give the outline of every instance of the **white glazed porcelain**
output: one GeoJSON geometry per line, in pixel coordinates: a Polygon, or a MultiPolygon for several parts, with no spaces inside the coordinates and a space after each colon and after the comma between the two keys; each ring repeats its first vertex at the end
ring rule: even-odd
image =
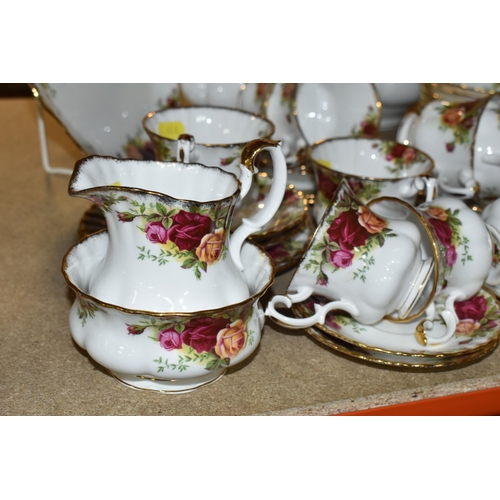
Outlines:
{"type": "Polygon", "coordinates": [[[397,142],[414,146],[430,155],[435,163],[435,169],[441,194],[449,194],[458,195],[465,198],[472,198],[480,190],[471,165],[471,147],[480,116],[488,99],[482,99],[474,101],[449,103],[444,101],[432,101],[425,105],[420,113],[410,112],[405,115],[397,131],[397,142]]]}
{"type": "Polygon", "coordinates": [[[496,94],[489,98],[480,116],[473,143],[472,150],[472,164],[474,176],[480,187],[480,197],[483,199],[497,199],[500,195],[500,94],[496,94]]]}
{"type": "Polygon", "coordinates": [[[283,142],[283,152],[288,163],[294,161],[296,154],[300,148],[305,146],[305,143],[298,128],[297,122],[294,116],[294,102],[297,83],[276,83],[270,85],[264,105],[264,111],[266,116],[275,126],[275,131],[272,137],[283,142]]]}
{"type": "MultiPolygon", "coordinates": [[[[328,312],[332,310],[344,310],[362,323],[371,324],[381,320],[385,316],[396,311],[405,318],[415,314],[414,307],[426,284],[434,272],[436,281],[436,259],[434,255],[422,257],[421,246],[422,235],[413,222],[389,217],[380,217],[360,202],[348,186],[347,181],[342,180],[300,263],[289,284],[286,296],[275,295],[269,303],[266,314],[281,324],[293,328],[303,328],[323,323],[328,312]],[[284,305],[289,308],[295,303],[302,303],[313,294],[323,295],[331,301],[317,308],[315,314],[307,318],[297,319],[285,316],[276,310],[276,305],[284,305]]],[[[417,313],[419,314],[428,307],[425,303],[417,313]]]]}
{"type": "Polygon", "coordinates": [[[180,83],[179,85],[182,95],[191,105],[198,106],[206,106],[229,107],[248,111],[261,114],[268,84],[262,83],[180,83]]]}
{"type": "Polygon", "coordinates": [[[396,130],[404,114],[410,106],[418,102],[420,95],[420,83],[373,83],[378,93],[382,106],[382,113],[380,125],[380,130],[396,130]]]}
{"type": "MultiPolygon", "coordinates": [[[[455,308],[459,322],[452,338],[440,345],[419,345],[413,334],[419,323],[419,318],[407,323],[397,325],[397,329],[385,319],[373,325],[362,324],[345,313],[329,313],[324,324],[313,327],[313,336],[319,340],[327,340],[327,345],[357,358],[385,365],[435,368],[457,366],[482,356],[497,346],[500,334],[500,307],[492,294],[482,289],[479,293],[467,301],[455,303],[455,308]]],[[[323,304],[328,300],[323,297],[314,296],[292,309],[297,317],[309,316],[314,310],[316,303],[323,304]]],[[[442,322],[437,322],[434,328],[443,336],[446,331],[446,325],[442,322]]]]}
{"type": "MultiPolygon", "coordinates": [[[[369,208],[379,215],[414,222],[419,229],[424,229],[428,238],[422,230],[422,254],[424,258],[437,254],[437,267],[439,274],[437,283],[428,282],[415,306],[416,310],[424,309],[421,304],[425,302],[429,305],[425,307],[427,319],[421,323],[422,329],[416,333],[422,343],[437,344],[445,342],[451,338],[458,322],[458,318],[454,310],[454,302],[468,300],[480,291],[492,266],[492,242],[486,226],[479,215],[465,205],[463,201],[453,197],[439,197],[432,201],[424,203],[415,208],[395,198],[377,198],[368,203],[369,208]],[[439,315],[444,319],[448,327],[446,336],[437,338],[432,326],[439,315]],[[444,303],[444,309],[438,315],[436,311],[437,303],[444,303]]],[[[405,320],[391,313],[386,319],[400,322],[405,320]]]]}
{"type": "Polygon", "coordinates": [[[178,83],[33,83],[43,104],[58,120],[65,128],[69,134],[85,153],[128,158],[154,160],[154,151],[150,141],[142,126],[142,120],[145,114],[155,109],[180,106],[178,83]]]}
{"type": "Polygon", "coordinates": [[[273,282],[274,275],[273,265],[268,255],[252,242],[246,242],[242,249],[242,258],[244,265],[243,277],[250,294],[244,301],[213,310],[204,310],[188,313],[173,313],[142,311],[138,309],[129,309],[101,301],[90,294],[91,280],[108,251],[110,239],[106,230],[87,238],[70,249],[63,261],[62,271],[68,284],[77,295],[70,312],[69,321],[72,338],[97,362],[106,368],[123,383],[138,389],[148,389],[163,392],[185,392],[213,382],[220,378],[228,367],[236,365],[248,357],[258,346],[264,321],[264,316],[259,300],[273,282]]]}
{"type": "Polygon", "coordinates": [[[274,125],[267,119],[260,115],[231,108],[203,106],[186,106],[178,108],[151,112],[144,118],[143,123],[144,128],[152,140],[157,159],[163,161],[198,162],[208,166],[218,166],[236,175],[240,175],[239,162],[241,152],[247,143],[257,138],[270,138],[274,132],[274,125]]]}
{"type": "MultiPolygon", "coordinates": [[[[87,198],[102,210],[110,236],[110,240],[105,257],[89,278],[89,294],[102,301],[128,308],[153,311],[184,312],[218,308],[248,299],[249,291],[242,274],[241,247],[248,236],[260,230],[272,217],[281,204],[287,181],[274,178],[266,206],[249,219],[244,219],[238,229],[230,236],[230,228],[235,204],[248,190],[248,185],[241,193],[241,184],[235,176],[218,168],[186,163],[121,160],[108,157],[91,156],[77,162],[69,187],[69,195],[87,198]]],[[[242,155],[242,171],[252,167],[255,156],[270,142],[252,141],[242,155]]]]}
{"type": "Polygon", "coordinates": [[[346,179],[355,195],[364,203],[376,197],[385,196],[398,197],[413,205],[417,203],[419,194],[424,192],[427,202],[436,197],[436,179],[432,178],[433,162],[429,156],[418,149],[388,140],[345,137],[329,139],[316,143],[310,147],[308,152],[315,174],[317,190],[313,210],[315,221],[319,222],[342,178],[346,179]]]}
{"type": "Polygon", "coordinates": [[[486,280],[486,284],[495,288],[497,295],[500,282],[500,199],[497,199],[485,207],[481,213],[481,217],[487,228],[490,234],[493,246],[492,257],[492,266],[486,280]]]}
{"type": "Polygon", "coordinates": [[[376,137],[379,133],[381,105],[374,86],[370,83],[302,83],[297,85],[294,110],[299,129],[305,141],[309,145],[326,138],[351,136],[362,137],[376,137]]]}

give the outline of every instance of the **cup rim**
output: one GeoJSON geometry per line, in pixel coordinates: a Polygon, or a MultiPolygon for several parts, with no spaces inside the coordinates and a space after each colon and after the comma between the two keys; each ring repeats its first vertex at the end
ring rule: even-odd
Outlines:
{"type": "MultiPolygon", "coordinates": [[[[393,201],[404,206],[412,212],[418,219],[422,223],[431,243],[433,253],[434,267],[434,275],[433,286],[429,297],[421,310],[404,318],[395,318],[387,315],[383,318],[395,323],[407,323],[421,316],[433,301],[439,284],[439,268],[440,258],[439,249],[432,230],[425,218],[417,209],[405,201],[395,197],[383,196],[369,201],[365,204],[368,208],[375,203],[383,201],[393,201]]],[[[419,294],[414,301],[414,305],[408,309],[411,311],[420,296],[419,294]]]]}
{"type": "Polygon", "coordinates": [[[345,177],[355,178],[361,180],[365,180],[383,182],[397,182],[406,179],[412,179],[417,177],[432,176],[435,165],[433,158],[420,149],[409,144],[407,145],[398,141],[390,139],[383,139],[379,137],[374,138],[370,138],[347,136],[335,137],[323,139],[315,142],[306,149],[309,159],[315,167],[317,166],[332,172],[337,173],[345,177]],[[341,172],[335,169],[322,165],[312,157],[312,153],[315,148],[325,143],[330,143],[336,141],[361,141],[359,142],[375,141],[380,143],[385,142],[391,142],[402,145],[406,147],[410,147],[428,159],[430,163],[429,168],[425,172],[410,176],[395,178],[374,177],[357,175],[349,173],[341,172]]]}
{"type": "MultiPolygon", "coordinates": [[[[275,124],[262,114],[261,114],[231,107],[203,105],[191,105],[187,106],[180,106],[173,108],[168,108],[149,112],[142,120],[142,125],[145,131],[150,135],[160,140],[166,140],[174,142],[179,139],[169,139],[151,130],[148,124],[151,118],[157,115],[178,110],[187,109],[199,109],[224,110],[249,116],[252,116],[266,122],[270,127],[270,132],[263,136],[255,139],[270,139],[275,132],[275,124]]],[[[254,139],[246,141],[222,144],[197,142],[196,137],[192,134],[191,134],[194,138],[194,143],[197,145],[210,148],[231,148],[243,146],[254,139]]],[[[190,131],[185,132],[189,134],[190,131]]]]}
{"type": "Polygon", "coordinates": [[[108,229],[103,229],[84,238],[72,246],[64,255],[61,267],[61,271],[66,282],[76,295],[81,296],[85,299],[96,303],[104,309],[113,309],[131,315],[142,315],[161,318],[176,317],[188,318],[203,315],[218,315],[223,314],[230,310],[236,309],[253,303],[263,296],[272,285],[275,279],[276,269],[273,260],[261,245],[253,241],[247,240],[244,244],[251,244],[267,260],[270,266],[270,272],[266,282],[260,289],[245,300],[214,309],[203,309],[187,312],[160,312],[135,309],[131,309],[107,302],[101,300],[83,291],[69,276],[67,270],[69,257],[80,247],[93,238],[101,237],[102,233],[108,233],[108,229]]]}

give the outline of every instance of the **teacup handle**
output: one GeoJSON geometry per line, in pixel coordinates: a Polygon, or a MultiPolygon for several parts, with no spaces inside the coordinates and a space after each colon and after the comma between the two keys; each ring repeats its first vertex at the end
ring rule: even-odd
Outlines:
{"type": "Polygon", "coordinates": [[[434,200],[437,195],[437,179],[430,177],[417,177],[408,184],[402,184],[401,188],[399,193],[400,197],[405,198],[414,196],[420,191],[425,190],[426,195],[425,202],[429,202],[434,200]]]}
{"type": "Polygon", "coordinates": [[[445,183],[446,179],[438,179],[438,185],[441,190],[446,193],[460,196],[467,199],[470,198],[474,198],[478,194],[479,190],[479,185],[477,181],[473,178],[468,176],[460,180],[464,184],[464,188],[457,187],[453,187],[449,186],[445,183]]]}
{"type": "Polygon", "coordinates": [[[455,332],[459,321],[454,308],[454,304],[456,300],[463,300],[463,292],[456,290],[447,297],[444,310],[439,313],[446,326],[446,333],[440,337],[434,337],[429,333],[433,328],[433,323],[436,317],[435,305],[433,301],[426,311],[426,318],[421,321],[416,327],[415,336],[418,343],[425,346],[436,346],[444,343],[451,339],[455,332]]]}
{"type": "Polygon", "coordinates": [[[323,305],[315,304],[315,314],[306,318],[293,318],[283,315],[276,310],[275,306],[278,304],[284,305],[288,308],[291,308],[293,304],[305,301],[313,292],[312,288],[308,286],[298,287],[296,294],[290,295],[276,295],[270,300],[266,309],[265,314],[279,324],[292,329],[299,329],[311,327],[317,324],[324,324],[328,313],[333,310],[340,310],[345,311],[355,317],[359,314],[359,309],[349,302],[343,300],[333,301],[323,305]]]}
{"type": "Polygon", "coordinates": [[[237,268],[242,271],[244,268],[241,259],[241,249],[244,242],[250,235],[261,230],[265,224],[269,222],[278,210],[283,200],[287,183],[287,165],[281,147],[281,142],[267,139],[257,139],[250,142],[243,148],[240,161],[242,168],[242,193],[240,197],[243,198],[249,190],[252,176],[257,170],[255,163],[258,154],[266,149],[270,153],[273,167],[273,171],[271,187],[264,207],[251,217],[242,219],[242,223],[231,236],[230,240],[229,251],[232,258],[237,268]]]}
{"type": "Polygon", "coordinates": [[[193,152],[195,145],[195,141],[193,136],[188,134],[182,134],[178,137],[177,144],[177,152],[176,157],[178,162],[186,163],[190,163],[191,150],[193,152]]]}

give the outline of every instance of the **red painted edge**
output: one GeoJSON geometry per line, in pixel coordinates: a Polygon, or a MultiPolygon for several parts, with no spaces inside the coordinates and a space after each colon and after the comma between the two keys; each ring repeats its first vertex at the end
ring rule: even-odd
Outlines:
{"type": "Polygon", "coordinates": [[[500,387],[487,389],[452,395],[408,402],[399,404],[366,409],[350,412],[342,413],[334,416],[489,416],[500,415],[500,387]]]}

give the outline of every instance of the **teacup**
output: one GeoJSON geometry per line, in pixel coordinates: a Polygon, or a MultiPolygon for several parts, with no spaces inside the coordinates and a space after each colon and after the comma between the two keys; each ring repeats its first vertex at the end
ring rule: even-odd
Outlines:
{"type": "Polygon", "coordinates": [[[415,146],[430,155],[434,161],[440,194],[451,194],[460,196],[464,198],[473,198],[479,191],[479,186],[471,166],[471,146],[481,113],[487,102],[487,98],[468,102],[459,102],[433,101],[424,106],[420,113],[410,112],[405,115],[397,131],[397,141],[404,144],[415,146]]]}
{"type": "Polygon", "coordinates": [[[157,159],[161,161],[167,161],[198,162],[208,166],[217,166],[240,176],[239,161],[241,152],[246,144],[255,139],[270,138],[274,132],[274,125],[266,118],[260,115],[236,109],[221,107],[199,106],[186,106],[151,112],[143,119],[143,126],[152,141],[157,159]]]}
{"type": "MultiPolygon", "coordinates": [[[[453,197],[439,197],[432,201],[424,203],[415,208],[395,198],[379,198],[368,202],[368,207],[380,216],[389,216],[396,219],[414,222],[422,234],[422,255],[424,259],[434,255],[438,271],[437,282],[428,282],[414,306],[417,311],[425,310],[426,317],[422,320],[416,339],[424,344],[444,343],[454,334],[458,319],[455,312],[454,302],[467,300],[477,294],[482,287],[492,267],[492,242],[486,226],[479,215],[468,207],[463,201],[453,197]],[[445,308],[440,314],[447,326],[447,331],[444,337],[434,338],[431,332],[436,315],[435,305],[441,302],[445,302],[445,308]]],[[[407,322],[408,318],[393,313],[385,318],[397,322],[407,322]]]]}
{"type": "Polygon", "coordinates": [[[264,322],[264,316],[259,300],[271,285],[274,279],[274,268],[271,258],[254,243],[246,242],[242,248],[243,276],[250,293],[246,300],[220,308],[184,313],[153,312],[126,308],[102,301],[90,294],[90,279],[106,255],[110,241],[107,230],[90,236],[70,249],[63,260],[62,271],[69,287],[77,294],[70,311],[69,321],[72,338],[97,362],[106,368],[117,378],[124,383],[135,388],[177,393],[189,391],[218,380],[228,368],[241,362],[254,352],[259,343],[264,322]]]}
{"type": "Polygon", "coordinates": [[[388,140],[346,137],[329,139],[317,142],[309,148],[308,154],[315,173],[317,192],[313,209],[315,221],[319,222],[342,178],[346,179],[358,199],[365,203],[374,198],[382,196],[388,196],[400,198],[413,205],[418,202],[420,193],[424,193],[426,202],[436,197],[436,179],[432,177],[434,162],[429,156],[418,149],[388,140]]]}
{"type": "MultiPolygon", "coordinates": [[[[284,158],[281,153],[281,167],[272,182],[265,206],[251,217],[243,219],[241,225],[230,235],[231,224],[235,205],[248,190],[251,174],[243,193],[242,183],[234,175],[219,168],[190,163],[120,160],[109,157],[92,156],[78,161],[70,181],[69,194],[85,198],[95,203],[103,212],[109,232],[110,240],[105,257],[89,278],[89,294],[102,301],[128,308],[153,311],[188,312],[222,307],[245,300],[250,296],[242,272],[241,248],[246,239],[269,222],[281,205],[286,187],[286,172],[284,158]]],[[[263,150],[279,155],[280,145],[272,141],[257,140],[249,142],[241,154],[242,169],[253,170],[256,156],[263,150]]]]}
{"type": "Polygon", "coordinates": [[[500,94],[496,94],[489,98],[480,116],[473,143],[472,150],[472,164],[474,176],[480,187],[480,195],[481,199],[486,200],[497,199],[500,195],[500,94]]]}
{"type": "Polygon", "coordinates": [[[404,114],[410,106],[418,102],[420,94],[420,83],[373,83],[376,89],[382,104],[382,113],[380,125],[380,130],[392,130],[396,129],[404,114]]]}
{"type": "MultiPolygon", "coordinates": [[[[381,217],[361,202],[351,190],[346,180],[342,179],[289,285],[286,295],[275,295],[267,306],[266,314],[279,323],[291,328],[308,328],[318,323],[323,325],[327,313],[332,310],[346,311],[362,324],[372,324],[397,311],[400,317],[413,317],[415,306],[426,284],[434,273],[430,286],[434,286],[437,280],[436,255],[422,257],[421,246],[422,234],[413,222],[394,218],[389,215],[381,217]],[[315,315],[303,318],[292,318],[277,312],[276,305],[283,305],[289,308],[295,303],[303,302],[313,294],[327,297],[330,301],[323,305],[317,305],[315,315]]],[[[416,314],[422,313],[428,307],[426,302],[416,314]]]]}
{"type": "Polygon", "coordinates": [[[453,102],[465,102],[480,99],[496,92],[500,91],[500,84],[496,83],[426,83],[421,85],[420,103],[425,104],[433,100],[453,102]]]}

